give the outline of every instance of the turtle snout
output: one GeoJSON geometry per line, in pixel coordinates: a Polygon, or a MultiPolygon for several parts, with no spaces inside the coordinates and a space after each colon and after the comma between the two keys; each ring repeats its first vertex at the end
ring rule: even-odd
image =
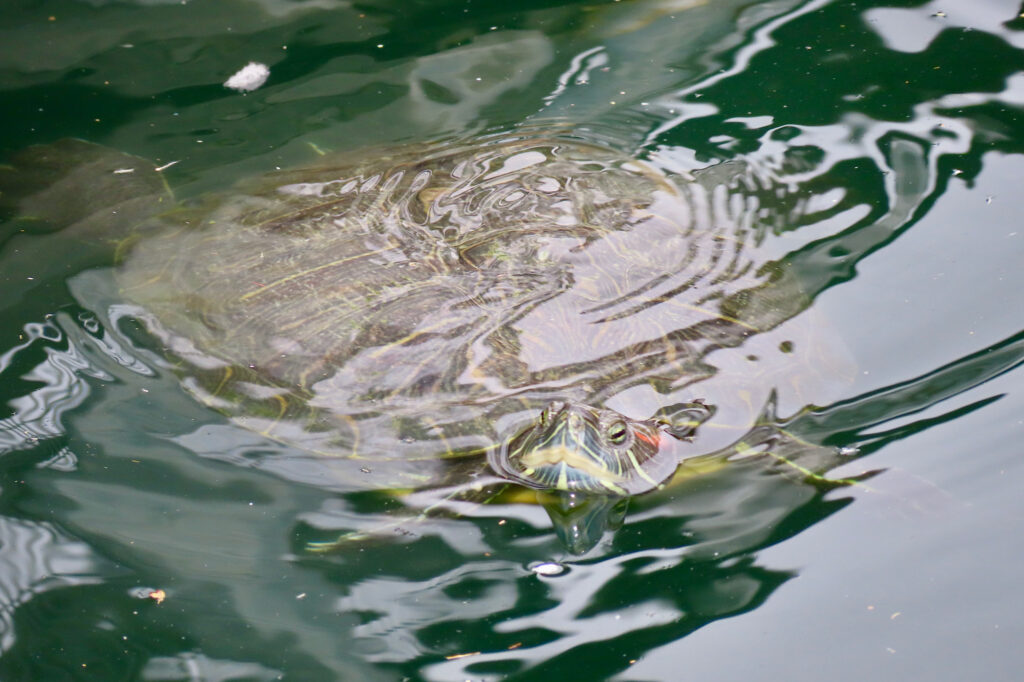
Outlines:
{"type": "Polygon", "coordinates": [[[587,428],[587,423],[581,411],[569,408],[568,413],[565,418],[568,434],[573,441],[580,442],[584,440],[587,428]]]}
{"type": "Polygon", "coordinates": [[[558,416],[567,408],[567,402],[556,400],[549,403],[545,409],[543,410],[542,417],[549,420],[558,416]]]}

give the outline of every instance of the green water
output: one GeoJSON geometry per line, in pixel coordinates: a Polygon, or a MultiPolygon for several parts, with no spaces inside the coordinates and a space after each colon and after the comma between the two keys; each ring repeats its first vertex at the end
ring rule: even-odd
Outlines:
{"type": "MultiPolygon", "coordinates": [[[[305,542],[394,521],[406,503],[371,493],[338,493],[315,458],[239,428],[191,398],[131,320],[138,311],[116,297],[96,296],[109,269],[83,264],[79,246],[61,241],[58,224],[0,224],[0,680],[472,680],[1013,679],[1024,662],[1019,601],[1023,465],[1024,233],[1020,225],[1024,97],[1024,23],[1018,3],[990,0],[956,3],[690,0],[577,4],[547,2],[125,1],[14,2],[0,8],[0,155],[72,135],[153,160],[184,201],[258,173],[315,162],[319,153],[516,129],[573,131],[672,172],[745,167],[764,182],[750,188],[732,214],[747,217],[761,253],[788,261],[814,299],[812,313],[836,348],[804,373],[816,381],[804,392],[779,384],[776,412],[790,437],[832,453],[832,479],[873,474],[853,487],[812,486],[751,456],[689,478],[670,489],[632,500],[623,526],[582,557],[566,553],[539,505],[500,504],[443,514],[335,553],[310,554],[305,542]],[[270,66],[268,83],[244,96],[221,85],[250,60],[270,66]],[[556,576],[533,569],[556,563],[556,576]]],[[[763,354],[791,332],[787,326],[713,359],[727,380],[700,386],[725,422],[744,400],[745,355],[763,354]]],[[[732,440],[711,430],[696,439],[710,450],[732,440]]]]}

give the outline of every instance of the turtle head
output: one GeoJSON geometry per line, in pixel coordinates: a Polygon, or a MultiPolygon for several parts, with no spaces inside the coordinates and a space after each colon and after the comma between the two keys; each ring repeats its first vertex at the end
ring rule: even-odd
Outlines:
{"type": "Polygon", "coordinates": [[[648,421],[631,419],[615,411],[569,402],[556,401],[547,406],[534,422],[511,438],[492,455],[492,465],[502,474],[520,484],[538,489],[597,495],[629,496],[655,489],[672,476],[681,458],[678,443],[690,439],[697,426],[711,415],[711,408],[700,403],[689,403],[661,411],[648,421]]]}

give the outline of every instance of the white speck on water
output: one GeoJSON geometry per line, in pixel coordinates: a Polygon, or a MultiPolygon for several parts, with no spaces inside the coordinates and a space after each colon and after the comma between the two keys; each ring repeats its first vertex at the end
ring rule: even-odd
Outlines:
{"type": "Polygon", "coordinates": [[[175,160],[153,169],[157,172],[161,172],[173,166],[179,162],[179,160],[175,160]]]}
{"type": "Polygon", "coordinates": [[[567,570],[565,566],[557,562],[532,562],[528,568],[537,575],[550,577],[560,575],[567,570]]]}
{"type": "Polygon", "coordinates": [[[269,68],[264,64],[256,62],[250,62],[223,83],[224,87],[241,92],[247,92],[252,91],[262,86],[266,81],[270,74],[269,68]]]}
{"type": "Polygon", "coordinates": [[[114,169],[113,174],[128,174],[133,173],[135,169],[133,168],[120,168],[115,170],[114,169]]]}

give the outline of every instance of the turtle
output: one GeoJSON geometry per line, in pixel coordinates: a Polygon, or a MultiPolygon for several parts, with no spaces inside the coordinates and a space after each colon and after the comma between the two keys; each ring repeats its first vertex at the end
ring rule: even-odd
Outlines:
{"type": "Polygon", "coordinates": [[[769,193],[740,165],[720,164],[703,173],[670,171],[606,144],[564,132],[514,131],[326,156],[310,167],[273,172],[188,201],[176,201],[153,163],[78,139],[23,150],[0,173],[0,203],[21,221],[44,221],[89,249],[111,248],[116,286],[194,396],[248,430],[332,462],[344,489],[483,489],[492,479],[545,493],[556,527],[572,551],[585,551],[601,532],[619,501],[665,486],[682,460],[695,455],[694,434],[717,408],[700,398],[699,384],[717,373],[708,355],[740,346],[806,310],[809,300],[783,258],[771,260],[755,247],[773,217],[758,197],[769,193]],[[566,521],[566,509],[592,510],[566,521]]]}

